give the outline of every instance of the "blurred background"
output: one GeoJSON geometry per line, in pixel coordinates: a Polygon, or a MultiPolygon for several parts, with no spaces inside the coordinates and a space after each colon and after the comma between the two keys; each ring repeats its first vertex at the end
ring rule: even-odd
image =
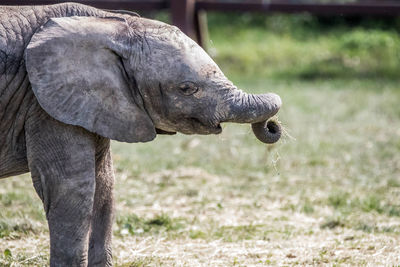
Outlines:
{"type": "MultiPolygon", "coordinates": [[[[150,7],[158,1],[142,1],[141,16],[176,24],[205,47],[226,75],[240,88],[251,93],[274,92],[281,96],[283,104],[278,116],[285,130],[282,139],[276,144],[267,146],[257,141],[248,125],[224,125],[223,134],[216,136],[158,136],[155,141],[144,144],[112,143],[116,178],[116,221],[114,227],[114,257],[116,266],[263,266],[302,265],[355,266],[397,266],[400,262],[400,20],[400,1],[241,1],[221,1],[181,1],[163,2],[154,10],[150,7]],[[234,8],[220,3],[234,4],[234,8]]],[[[41,266],[48,262],[47,227],[42,206],[32,187],[29,175],[0,180],[0,265],[41,266]]],[[[127,8],[131,1],[81,1],[111,9],[127,8]]],[[[30,1],[42,4],[47,1],[30,1]]]]}

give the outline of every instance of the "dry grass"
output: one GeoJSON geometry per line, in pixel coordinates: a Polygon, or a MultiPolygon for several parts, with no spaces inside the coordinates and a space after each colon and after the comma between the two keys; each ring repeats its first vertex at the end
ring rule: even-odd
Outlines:
{"type": "MultiPolygon", "coordinates": [[[[199,168],[179,168],[174,171],[164,171],[134,179],[119,174],[118,203],[117,207],[119,218],[134,214],[140,218],[154,218],[161,214],[168,214],[169,220],[155,231],[144,232],[140,227],[131,233],[124,231],[124,225],[118,222],[115,226],[114,253],[116,266],[223,266],[310,265],[338,264],[343,265],[395,266],[400,260],[400,239],[398,218],[377,218],[363,213],[364,219],[375,223],[380,228],[395,226],[396,232],[369,232],[338,226],[332,229],[321,227],[325,222],[324,217],[312,216],[306,213],[285,209],[285,199],[270,199],[266,195],[262,200],[254,190],[247,192],[228,188],[232,183],[232,178],[213,175],[199,168]],[[134,184],[139,181],[149,185],[142,188],[141,193],[147,195],[147,199],[143,199],[142,203],[131,203],[128,198],[135,195],[134,184]],[[165,189],[158,192],[157,186],[164,183],[168,184],[165,189]],[[175,222],[180,222],[180,226],[166,229],[175,222]]],[[[25,266],[46,264],[48,257],[48,239],[46,231],[35,234],[30,234],[17,238],[4,238],[0,245],[0,251],[8,249],[14,254],[12,258],[3,257],[3,262],[17,266],[25,266]]]]}

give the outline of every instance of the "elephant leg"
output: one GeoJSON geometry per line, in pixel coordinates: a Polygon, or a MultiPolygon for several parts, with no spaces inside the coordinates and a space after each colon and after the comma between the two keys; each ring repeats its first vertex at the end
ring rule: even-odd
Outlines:
{"type": "Polygon", "coordinates": [[[113,212],[114,205],[113,198],[114,177],[111,156],[109,139],[100,137],[98,141],[96,153],[96,185],[91,226],[91,230],[89,242],[89,262],[88,266],[112,266],[112,251],[111,244],[112,234],[113,212]]]}
{"type": "Polygon", "coordinates": [[[35,188],[43,201],[50,232],[50,266],[87,266],[88,243],[95,191],[95,170],[96,136],[82,128],[61,123],[51,118],[38,107],[28,118],[25,125],[28,162],[35,188]]]}

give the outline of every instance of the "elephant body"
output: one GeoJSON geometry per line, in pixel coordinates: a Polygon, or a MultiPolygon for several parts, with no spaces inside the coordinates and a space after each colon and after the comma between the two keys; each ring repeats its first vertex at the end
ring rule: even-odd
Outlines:
{"type": "Polygon", "coordinates": [[[21,174],[29,171],[26,150],[24,122],[29,114],[30,107],[37,105],[37,100],[33,95],[24,62],[24,51],[35,31],[52,17],[78,16],[98,16],[105,13],[99,10],[75,4],[61,4],[57,5],[40,7],[32,6],[10,7],[0,7],[0,107],[0,178],[21,174]]]}
{"type": "MultiPolygon", "coordinates": [[[[0,178],[21,174],[31,171],[35,188],[44,204],[50,228],[57,233],[57,227],[61,229],[61,234],[52,234],[51,266],[84,266],[89,265],[111,266],[112,262],[110,245],[111,235],[112,209],[112,188],[113,180],[112,165],[109,150],[109,140],[86,133],[81,129],[60,123],[49,117],[40,106],[32,90],[25,65],[24,54],[26,48],[35,31],[52,17],[85,16],[100,16],[106,12],[77,4],[61,4],[59,5],[37,7],[33,6],[19,7],[0,7],[0,119],[0,178]],[[70,186],[72,190],[64,189],[67,194],[80,188],[82,192],[76,192],[84,197],[75,198],[82,203],[87,202],[87,205],[79,204],[80,211],[61,210],[65,215],[49,215],[50,203],[52,194],[43,191],[47,189],[40,177],[50,172],[49,177],[55,178],[53,173],[60,172],[65,173],[69,164],[75,164],[66,160],[62,160],[63,166],[46,166],[44,171],[39,171],[33,166],[35,161],[55,161],[57,157],[75,158],[83,161],[81,168],[85,170],[83,175],[89,177],[82,181],[70,186]],[[56,134],[59,142],[64,138],[64,143],[57,144],[52,140],[41,145],[46,146],[53,142],[52,149],[39,148],[41,143],[36,140],[33,131],[37,134],[36,138],[44,140],[39,129],[46,126],[53,129],[59,127],[56,134]],[[67,148],[68,139],[72,137],[75,141],[79,139],[74,145],[76,151],[90,147],[85,142],[83,137],[97,144],[92,144],[93,151],[92,155],[85,153],[78,155],[67,148]],[[91,249],[89,254],[88,243],[82,245],[65,235],[65,232],[76,232],[78,229],[85,234],[77,234],[87,240],[91,238],[91,249]],[[75,224],[77,229],[69,229],[68,224],[72,221],[61,219],[70,216],[78,216],[80,221],[86,216],[83,212],[90,216],[85,221],[75,224]],[[27,150],[35,150],[33,146],[26,148],[30,140],[45,154],[31,152],[29,161],[27,150]],[[57,156],[46,158],[46,150],[52,150],[57,156]],[[97,230],[96,234],[88,235],[89,227],[97,230]],[[96,199],[99,209],[91,208],[96,199]],[[103,217],[98,210],[102,208],[106,210],[103,217]],[[89,222],[95,217],[99,218],[94,223],[89,222]],[[60,136],[60,133],[70,135],[66,137],[60,136]],[[50,223],[55,217],[57,222],[50,223]],[[86,175],[88,169],[92,174],[86,175]],[[98,188],[94,186],[96,179],[98,188]],[[99,196],[103,191],[105,196],[99,196]],[[59,243],[57,248],[54,243],[59,243]]],[[[57,186],[53,186],[54,190],[60,191],[57,186]]],[[[48,180],[47,184],[56,183],[48,180]]],[[[61,196],[59,202],[64,200],[61,196]]],[[[53,201],[59,200],[53,197],[53,201]]]]}
{"type": "Polygon", "coordinates": [[[50,230],[50,266],[112,266],[111,244],[113,213],[113,188],[114,178],[110,148],[110,139],[126,142],[148,142],[155,138],[156,134],[168,134],[179,132],[186,134],[217,134],[221,132],[220,122],[252,123],[254,133],[262,142],[275,143],[280,137],[280,125],[267,120],[280,110],[281,100],[276,94],[250,95],[238,90],[224,75],[204,51],[175,27],[159,22],[141,18],[125,12],[110,12],[75,3],[65,3],[48,6],[0,7],[0,178],[31,172],[34,187],[43,203],[50,230]]]}

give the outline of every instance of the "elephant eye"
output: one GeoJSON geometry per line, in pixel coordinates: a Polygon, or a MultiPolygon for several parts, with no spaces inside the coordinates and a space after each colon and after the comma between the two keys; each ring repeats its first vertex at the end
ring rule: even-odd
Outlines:
{"type": "Polygon", "coordinates": [[[194,83],[190,82],[185,82],[179,85],[179,89],[182,93],[183,94],[187,96],[191,95],[197,92],[198,90],[198,88],[194,83]]]}

